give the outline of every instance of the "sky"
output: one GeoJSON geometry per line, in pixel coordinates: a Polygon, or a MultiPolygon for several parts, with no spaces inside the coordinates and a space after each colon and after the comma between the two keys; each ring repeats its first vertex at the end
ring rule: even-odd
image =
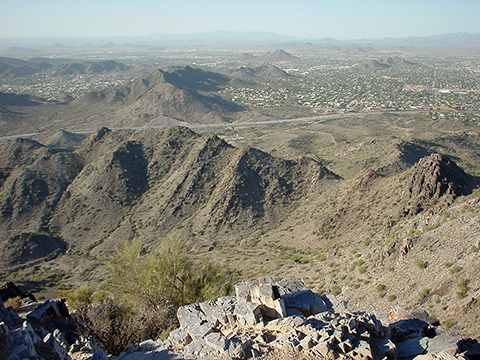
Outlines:
{"type": "Polygon", "coordinates": [[[265,31],[307,39],[316,39],[328,37],[340,40],[367,38],[378,39],[389,37],[427,36],[461,32],[480,33],[480,0],[472,0],[298,0],[294,1],[274,0],[102,0],[0,0],[0,38],[73,36],[78,37],[144,36],[158,33],[179,34],[208,32],[217,30],[238,31],[265,31]]]}

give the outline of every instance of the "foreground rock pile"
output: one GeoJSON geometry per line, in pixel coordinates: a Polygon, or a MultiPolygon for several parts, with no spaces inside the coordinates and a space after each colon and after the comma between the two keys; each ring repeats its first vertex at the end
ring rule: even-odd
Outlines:
{"type": "Polygon", "coordinates": [[[147,341],[137,345],[129,345],[117,359],[127,360],[146,359],[152,360],[191,359],[296,358],[309,359],[317,358],[336,359],[478,359],[480,355],[480,346],[476,340],[463,339],[458,334],[445,331],[436,320],[421,309],[408,313],[400,308],[385,315],[349,312],[345,303],[330,295],[320,295],[313,292],[297,279],[287,279],[276,283],[269,277],[263,277],[253,282],[244,282],[236,284],[236,297],[221,297],[214,301],[188,305],[180,308],[177,314],[181,326],[172,332],[167,340],[147,341]]]}
{"type": "Polygon", "coordinates": [[[63,299],[49,300],[38,302],[32,294],[25,295],[12,283],[8,283],[0,288],[0,360],[35,360],[39,359],[50,360],[64,360],[71,359],[71,353],[81,353],[84,360],[106,360],[107,357],[102,350],[97,347],[92,339],[82,339],[78,334],[76,321],[71,317],[63,299]],[[2,299],[17,297],[21,299],[22,306],[15,312],[12,307],[5,308],[2,299]]]}

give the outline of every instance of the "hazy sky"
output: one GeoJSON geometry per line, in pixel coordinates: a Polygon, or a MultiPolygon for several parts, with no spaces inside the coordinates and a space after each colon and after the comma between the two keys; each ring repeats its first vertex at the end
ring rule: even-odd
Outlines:
{"type": "Polygon", "coordinates": [[[150,35],[156,33],[176,33],[207,32],[217,30],[248,31],[267,31],[310,39],[328,37],[343,39],[425,36],[459,32],[480,33],[480,0],[474,0],[299,0],[295,1],[273,0],[126,0],[0,0],[0,37],[22,37],[79,36],[94,37],[150,35]]]}

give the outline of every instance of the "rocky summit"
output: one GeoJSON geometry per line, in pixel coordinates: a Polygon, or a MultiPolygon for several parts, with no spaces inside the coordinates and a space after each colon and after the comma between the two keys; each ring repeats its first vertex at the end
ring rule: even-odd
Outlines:
{"type": "Polygon", "coordinates": [[[331,295],[320,295],[307,288],[303,282],[294,278],[274,282],[271,277],[266,276],[250,282],[240,282],[235,286],[236,296],[222,297],[215,300],[187,305],[179,308],[177,315],[180,325],[166,340],[147,340],[138,345],[130,344],[116,360],[165,359],[244,359],[253,358],[278,359],[476,359],[480,356],[480,344],[475,340],[464,338],[454,332],[446,331],[436,319],[423,310],[406,311],[398,307],[389,313],[350,312],[346,303],[331,295]]]}
{"type": "Polygon", "coordinates": [[[398,307],[389,313],[350,312],[346,303],[329,294],[321,295],[312,291],[301,280],[290,278],[276,282],[268,275],[253,281],[245,281],[235,284],[236,296],[228,296],[180,307],[176,313],[180,327],[172,331],[166,340],[154,339],[137,344],[129,344],[118,357],[107,356],[102,349],[97,346],[93,337],[81,337],[80,326],[70,314],[64,299],[57,299],[38,302],[32,294],[25,295],[12,283],[2,286],[0,294],[3,299],[18,294],[19,303],[15,310],[10,306],[6,308],[0,300],[0,358],[7,360],[39,359],[52,360],[103,360],[109,358],[114,360],[233,359],[261,358],[266,359],[389,359],[399,360],[422,359],[478,359],[480,355],[480,345],[477,340],[465,338],[454,332],[446,331],[437,320],[423,310],[406,311],[398,307]]]}

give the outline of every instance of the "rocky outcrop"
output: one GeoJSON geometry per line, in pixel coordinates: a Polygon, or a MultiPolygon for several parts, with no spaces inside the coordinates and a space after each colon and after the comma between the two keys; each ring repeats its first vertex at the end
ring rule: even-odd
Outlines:
{"type": "Polygon", "coordinates": [[[261,358],[272,355],[281,357],[288,353],[291,358],[362,359],[412,359],[418,356],[429,355],[428,359],[443,358],[474,358],[480,350],[477,340],[463,339],[458,334],[445,331],[436,319],[431,317],[423,310],[406,311],[397,307],[389,316],[378,316],[374,314],[350,312],[345,303],[331,295],[320,295],[310,290],[299,280],[290,278],[276,283],[269,277],[261,277],[256,281],[239,283],[235,286],[236,296],[218,298],[217,300],[182,306],[177,313],[180,327],[172,332],[167,340],[146,341],[138,345],[129,345],[116,360],[156,359],[230,359],[261,358]]]}
{"type": "Polygon", "coordinates": [[[468,185],[469,181],[468,175],[452,161],[448,157],[438,154],[432,154],[421,159],[415,166],[408,184],[404,192],[404,214],[409,214],[414,215],[420,212],[432,202],[443,198],[448,205],[458,196],[463,194],[468,185]]]}
{"type": "MultiPolygon", "coordinates": [[[[25,297],[22,301],[22,306],[15,312],[12,307],[5,308],[3,301],[0,301],[0,359],[11,360],[21,360],[25,359],[34,360],[61,360],[72,359],[71,354],[81,354],[80,359],[85,360],[104,360],[106,356],[101,349],[97,348],[92,338],[84,339],[78,336],[76,321],[71,317],[63,299],[49,300],[37,303],[33,297],[25,297]]],[[[13,284],[2,287],[11,292],[18,288],[13,284]]]]}

